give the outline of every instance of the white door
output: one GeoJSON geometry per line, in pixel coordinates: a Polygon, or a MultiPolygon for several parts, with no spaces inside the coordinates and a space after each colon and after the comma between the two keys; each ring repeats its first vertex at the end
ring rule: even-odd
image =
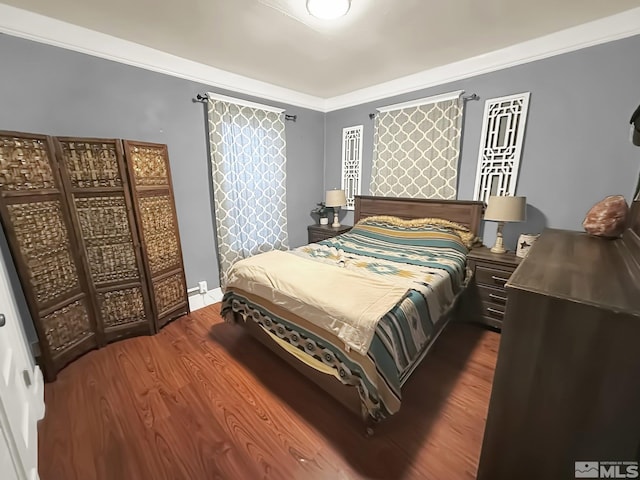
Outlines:
{"type": "Polygon", "coordinates": [[[0,251],[0,477],[21,480],[38,480],[37,461],[37,422],[44,417],[44,396],[43,379],[40,369],[34,362],[21,324],[15,299],[9,280],[5,260],[0,251]]]}
{"type": "Polygon", "coordinates": [[[0,432],[0,470],[3,474],[3,480],[6,478],[6,480],[19,480],[19,477],[17,475],[17,471],[14,465],[8,439],[4,434],[4,432],[0,432]]]}

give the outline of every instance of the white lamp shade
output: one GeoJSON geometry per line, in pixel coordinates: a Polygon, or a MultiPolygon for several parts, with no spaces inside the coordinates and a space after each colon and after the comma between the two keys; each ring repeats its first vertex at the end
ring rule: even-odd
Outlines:
{"type": "Polygon", "coordinates": [[[310,14],[317,18],[327,20],[339,18],[349,12],[351,0],[307,0],[307,9],[310,14]]]}
{"type": "Polygon", "coordinates": [[[507,222],[520,222],[526,220],[526,197],[506,196],[490,196],[487,208],[484,217],[485,220],[507,222]]]}
{"type": "Polygon", "coordinates": [[[326,192],[325,205],[328,207],[338,207],[346,205],[346,196],[344,190],[330,190],[326,192]]]}

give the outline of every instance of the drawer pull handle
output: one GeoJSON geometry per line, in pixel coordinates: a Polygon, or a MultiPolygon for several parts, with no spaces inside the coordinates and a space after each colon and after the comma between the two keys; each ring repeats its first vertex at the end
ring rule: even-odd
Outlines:
{"type": "Polygon", "coordinates": [[[490,313],[501,316],[504,316],[504,312],[488,307],[487,310],[490,313]]]}
{"type": "Polygon", "coordinates": [[[506,302],[508,298],[504,297],[490,293],[489,296],[492,299],[497,300],[502,302],[506,302]]]}
{"type": "Polygon", "coordinates": [[[495,276],[490,277],[495,281],[505,283],[509,280],[501,277],[495,276]]]}

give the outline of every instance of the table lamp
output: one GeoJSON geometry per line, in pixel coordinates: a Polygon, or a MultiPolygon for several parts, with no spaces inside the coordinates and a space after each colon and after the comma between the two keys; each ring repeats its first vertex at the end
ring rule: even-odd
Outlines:
{"type": "Polygon", "coordinates": [[[340,227],[338,216],[340,207],[346,205],[346,198],[345,191],[337,189],[333,190],[326,191],[326,195],[325,202],[326,207],[332,207],[334,211],[334,221],[332,225],[335,228],[340,227]]]}
{"type": "Polygon", "coordinates": [[[526,197],[506,196],[490,196],[487,208],[484,216],[484,220],[493,221],[498,221],[498,227],[495,245],[491,248],[491,252],[496,253],[506,253],[503,242],[503,228],[505,222],[520,222],[526,220],[526,197]]]}

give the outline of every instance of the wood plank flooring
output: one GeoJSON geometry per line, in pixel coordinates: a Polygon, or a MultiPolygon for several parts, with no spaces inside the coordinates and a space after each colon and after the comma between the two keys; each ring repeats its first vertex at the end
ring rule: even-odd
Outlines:
{"type": "Polygon", "coordinates": [[[129,339],[88,354],[61,371],[57,381],[45,387],[46,415],[39,427],[40,471],[41,480],[126,480],[301,479],[308,480],[361,479],[415,479],[450,480],[475,478],[500,335],[473,325],[455,324],[449,325],[426,358],[405,386],[402,410],[377,428],[374,438],[365,438],[361,421],[236,326],[222,323],[217,304],[176,320],[155,336],[129,339]]]}

